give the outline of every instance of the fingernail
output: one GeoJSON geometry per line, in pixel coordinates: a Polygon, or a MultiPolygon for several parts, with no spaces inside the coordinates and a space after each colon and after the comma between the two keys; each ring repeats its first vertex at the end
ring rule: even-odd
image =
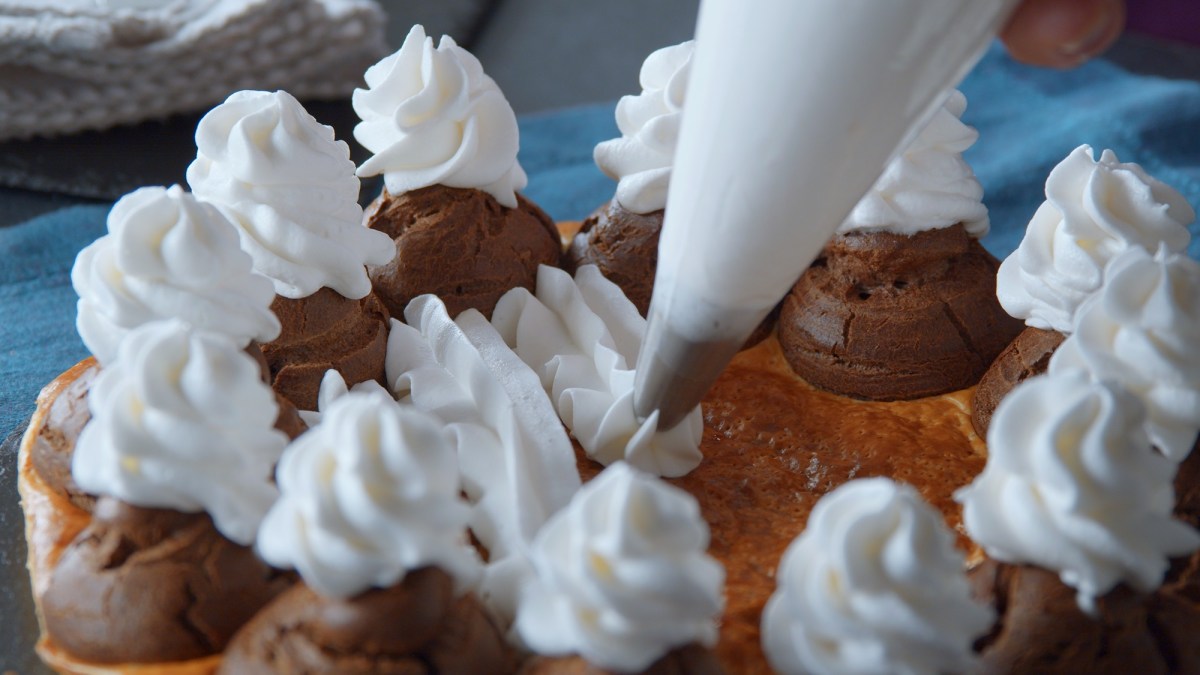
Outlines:
{"type": "Polygon", "coordinates": [[[1080,39],[1060,46],[1060,53],[1067,58],[1080,59],[1091,56],[1106,44],[1115,25],[1121,18],[1121,13],[1117,2],[1110,0],[1102,4],[1089,28],[1080,39]]]}

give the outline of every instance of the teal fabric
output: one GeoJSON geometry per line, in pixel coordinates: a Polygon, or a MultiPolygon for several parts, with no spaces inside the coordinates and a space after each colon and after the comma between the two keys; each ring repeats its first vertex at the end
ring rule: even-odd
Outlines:
{"type": "Polygon", "coordinates": [[[34,407],[37,391],[58,374],[88,355],[74,328],[76,296],[70,284],[70,270],[78,251],[105,232],[105,218],[109,207],[92,205],[67,208],[0,231],[0,433],[5,437],[18,425],[24,424],[34,407]]]}
{"type": "MultiPolygon", "coordinates": [[[[997,49],[991,51],[961,87],[970,101],[964,120],[980,129],[980,140],[967,156],[984,186],[993,226],[984,243],[997,256],[1007,255],[1018,243],[1030,216],[1043,199],[1043,183],[1049,170],[1081,142],[1115,150],[1123,161],[1138,161],[1154,175],[1179,189],[1193,205],[1200,205],[1200,83],[1132,74],[1101,60],[1069,72],[1034,69],[1014,64],[997,49]]],[[[74,329],[75,297],[68,278],[76,252],[105,231],[106,206],[71,207],[0,231],[0,419],[0,438],[25,421],[32,410],[40,386],[87,354],[74,329]]],[[[611,196],[614,185],[593,166],[591,149],[598,142],[616,135],[611,103],[523,118],[521,160],[531,179],[526,193],[557,219],[580,219],[611,196]]],[[[1200,252],[1200,238],[1189,249],[1194,257],[1200,252]]]]}
{"type": "MultiPolygon", "coordinates": [[[[1200,81],[1170,80],[1129,73],[1103,59],[1068,72],[1030,68],[1013,62],[994,48],[960,87],[969,101],[964,120],[979,129],[980,139],[965,155],[983,185],[993,230],[982,242],[995,254],[1003,258],[1018,245],[1031,215],[1044,198],[1044,180],[1051,169],[1074,148],[1085,143],[1093,147],[1097,158],[1103,148],[1113,149],[1122,161],[1139,163],[1154,176],[1179,190],[1194,207],[1200,208],[1200,81]]],[[[1200,255],[1200,237],[1188,249],[1193,257],[1200,255]]],[[[1200,232],[1194,223],[1192,233],[1200,232]]]]}

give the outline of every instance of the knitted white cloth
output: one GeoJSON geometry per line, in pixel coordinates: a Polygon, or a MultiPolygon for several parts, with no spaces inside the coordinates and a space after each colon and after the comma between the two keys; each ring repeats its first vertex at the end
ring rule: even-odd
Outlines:
{"type": "Polygon", "coordinates": [[[336,98],[349,95],[361,83],[364,70],[386,53],[384,14],[374,0],[0,0],[0,140],[94,129],[211,107],[238,89],[285,89],[299,98],[336,98]]]}

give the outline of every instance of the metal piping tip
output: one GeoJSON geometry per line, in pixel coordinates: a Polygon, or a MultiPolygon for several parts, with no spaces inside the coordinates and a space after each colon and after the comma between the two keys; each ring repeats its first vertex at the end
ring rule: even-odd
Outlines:
{"type": "Polygon", "coordinates": [[[658,431],[666,431],[676,426],[699,404],[719,375],[737,352],[742,342],[738,340],[718,341],[695,341],[687,339],[671,330],[652,312],[635,373],[634,410],[639,420],[643,421],[657,410],[659,414],[657,424],[658,431]]]}

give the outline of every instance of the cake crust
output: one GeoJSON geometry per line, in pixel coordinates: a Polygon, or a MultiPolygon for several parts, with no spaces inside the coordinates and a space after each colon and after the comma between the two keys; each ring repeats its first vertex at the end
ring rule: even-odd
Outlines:
{"type": "MultiPolygon", "coordinates": [[[[695,644],[691,644],[671,651],[638,675],[724,675],[728,672],[719,665],[710,650],[695,644]]],[[[578,656],[556,658],[550,657],[534,657],[527,660],[517,675],[623,675],[617,672],[598,667],[578,656]]]]}
{"type": "Polygon", "coordinates": [[[38,425],[37,433],[32,442],[31,462],[40,479],[53,491],[66,495],[72,504],[89,513],[94,507],[95,497],[87,494],[77,486],[70,471],[74,445],[79,434],[90,419],[90,412],[87,406],[87,393],[95,376],[99,373],[99,364],[90,356],[69,372],[76,371],[70,382],[62,387],[47,406],[44,423],[38,425]]]}

